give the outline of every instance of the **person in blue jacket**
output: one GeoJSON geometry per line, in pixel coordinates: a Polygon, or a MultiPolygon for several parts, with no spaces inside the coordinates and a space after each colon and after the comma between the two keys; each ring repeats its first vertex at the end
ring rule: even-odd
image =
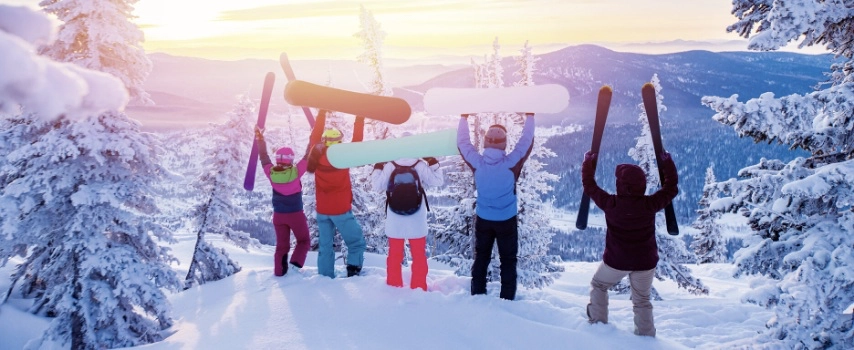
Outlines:
{"type": "Polygon", "coordinates": [[[494,243],[498,245],[501,285],[500,298],[510,300],[515,298],[517,286],[517,273],[518,233],[516,183],[524,163],[532,150],[535,126],[533,113],[527,113],[521,136],[511,153],[506,153],[507,131],[503,126],[497,124],[489,127],[484,138],[484,149],[481,155],[471,142],[467,114],[463,114],[458,126],[457,145],[463,158],[474,173],[476,192],[475,247],[475,258],[472,268],[471,295],[487,294],[487,274],[494,243]]]}

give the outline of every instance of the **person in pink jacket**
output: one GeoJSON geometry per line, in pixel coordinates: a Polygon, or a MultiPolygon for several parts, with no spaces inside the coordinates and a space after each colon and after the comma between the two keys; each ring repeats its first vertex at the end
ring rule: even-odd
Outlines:
{"type": "Polygon", "coordinates": [[[427,290],[426,278],[428,271],[426,252],[426,236],[428,232],[427,215],[429,208],[422,186],[440,186],[443,182],[443,175],[437,160],[433,158],[419,159],[405,158],[390,162],[376,164],[371,175],[373,189],[379,191],[386,191],[387,196],[385,233],[388,238],[389,251],[387,259],[387,285],[403,288],[401,264],[404,258],[404,250],[405,240],[409,241],[412,260],[410,288],[427,290]],[[405,188],[405,186],[415,185],[418,189],[405,188]],[[396,199],[395,195],[401,195],[406,198],[396,199]]]}
{"type": "Polygon", "coordinates": [[[303,268],[307,253],[310,247],[310,239],[306,216],[303,210],[301,177],[307,171],[307,160],[305,156],[294,165],[295,156],[294,151],[288,147],[279,148],[275,154],[275,166],[271,161],[266,146],[262,131],[256,128],[256,138],[258,142],[259,158],[265,174],[272,186],[272,198],[273,212],[272,221],[276,234],[276,247],[274,255],[274,275],[283,277],[288,271],[288,254],[290,250],[290,232],[292,231],[296,239],[296,246],[289,263],[297,268],[303,268]]]}

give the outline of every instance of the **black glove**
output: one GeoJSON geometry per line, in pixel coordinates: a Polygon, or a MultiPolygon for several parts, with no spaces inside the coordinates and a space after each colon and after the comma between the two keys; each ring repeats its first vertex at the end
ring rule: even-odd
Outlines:
{"type": "Polygon", "coordinates": [[[594,153],[590,151],[589,151],[585,153],[584,157],[584,161],[592,161],[597,159],[598,155],[597,153],[594,153]]]}
{"type": "Polygon", "coordinates": [[[376,163],[373,167],[373,169],[378,170],[382,170],[384,168],[385,162],[379,162],[381,163],[376,163]]]}
{"type": "Polygon", "coordinates": [[[423,158],[426,163],[427,161],[428,166],[431,166],[435,164],[438,164],[438,160],[436,158],[432,157],[426,157],[424,158],[423,158]]]}

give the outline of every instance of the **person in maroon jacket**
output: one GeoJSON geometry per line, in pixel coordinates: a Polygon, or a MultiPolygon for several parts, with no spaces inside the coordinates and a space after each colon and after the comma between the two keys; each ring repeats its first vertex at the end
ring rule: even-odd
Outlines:
{"type": "Polygon", "coordinates": [[[631,297],[634,312],[635,334],[654,337],[656,333],[650,299],[650,295],[655,269],[659,258],[655,234],[655,214],[669,204],[678,193],[678,177],[675,165],[669,153],[665,152],[660,156],[661,161],[662,187],[652,195],[646,195],[646,175],[639,166],[628,164],[621,164],[616,167],[616,195],[610,194],[599,187],[595,181],[593,165],[597,157],[596,153],[586,152],[582,166],[582,183],[584,191],[605,214],[606,224],[606,244],[602,262],[592,278],[590,296],[590,302],[587,306],[587,315],[590,323],[608,323],[608,289],[628,275],[631,288],[631,297]]]}

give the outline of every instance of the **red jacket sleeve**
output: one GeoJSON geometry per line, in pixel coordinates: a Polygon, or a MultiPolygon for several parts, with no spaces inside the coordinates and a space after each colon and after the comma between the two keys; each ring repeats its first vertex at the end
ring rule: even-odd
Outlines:
{"type": "Polygon", "coordinates": [[[351,142],[359,142],[363,141],[364,133],[365,118],[361,116],[357,116],[355,120],[354,127],[353,138],[352,136],[351,142]]]}
{"type": "Polygon", "coordinates": [[[308,149],[314,148],[312,147],[321,141],[322,135],[325,128],[325,120],[327,112],[326,110],[319,110],[315,123],[315,125],[310,135],[308,149]]]}

